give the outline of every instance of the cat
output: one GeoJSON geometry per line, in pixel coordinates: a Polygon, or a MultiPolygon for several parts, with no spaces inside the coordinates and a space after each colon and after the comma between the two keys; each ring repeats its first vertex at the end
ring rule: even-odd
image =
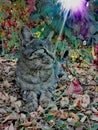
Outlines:
{"type": "Polygon", "coordinates": [[[58,66],[53,52],[54,52],[54,46],[51,42],[51,38],[52,38],[53,33],[52,31],[46,39],[43,39],[35,38],[32,34],[30,30],[27,26],[23,25],[21,29],[21,34],[20,38],[21,38],[20,52],[20,56],[17,62],[16,71],[16,80],[17,86],[21,89],[21,93],[22,97],[26,99],[26,107],[27,111],[33,111],[37,110],[39,105],[43,106],[41,107],[46,107],[51,103],[52,93],[56,88],[57,74],[58,71],[57,70],[58,66]]]}

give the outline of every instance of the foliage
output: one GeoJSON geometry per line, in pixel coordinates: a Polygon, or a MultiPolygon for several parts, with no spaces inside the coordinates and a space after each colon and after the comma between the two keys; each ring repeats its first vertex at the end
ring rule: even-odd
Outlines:
{"type": "Polygon", "coordinates": [[[15,81],[15,71],[16,65],[15,60],[6,59],[2,57],[0,60],[1,65],[0,84],[0,114],[0,130],[7,130],[5,129],[14,130],[26,130],[30,129],[39,130],[71,130],[78,129],[83,130],[81,129],[90,130],[97,130],[98,128],[98,98],[98,79],[97,81],[98,76],[98,72],[94,71],[92,71],[94,67],[92,63],[87,64],[86,65],[85,60],[80,63],[75,62],[73,63],[69,62],[69,68],[72,72],[73,74],[73,70],[77,70],[77,71],[74,76],[67,70],[65,70],[68,76],[66,77],[58,83],[57,88],[54,92],[53,96],[54,100],[51,103],[47,108],[43,108],[42,106],[39,106],[38,110],[30,113],[25,109],[25,100],[21,98],[20,94],[19,93],[19,88],[17,88],[15,81]],[[76,84],[75,88],[76,87],[78,87],[77,84],[78,83],[78,86],[81,82],[82,89],[83,87],[82,93],[78,93],[79,91],[75,92],[74,90],[72,95],[68,94],[69,87],[76,84]],[[78,78],[80,82],[79,82],[75,79],[74,81],[74,77],[78,78]],[[84,68],[82,67],[84,64],[84,68]],[[75,83],[76,80],[77,83],[75,83]]]}
{"type": "Polygon", "coordinates": [[[35,1],[33,0],[32,1],[26,0],[28,1],[24,0],[19,0],[15,1],[11,0],[0,0],[0,42],[2,39],[3,45],[4,43],[5,52],[6,54],[10,52],[11,50],[11,53],[15,54],[17,50],[16,48],[20,47],[19,46],[19,33],[20,27],[24,24],[28,24],[26,25],[30,24],[29,20],[30,14],[34,11],[35,1]]]}
{"type": "MultiPolygon", "coordinates": [[[[19,47],[19,33],[20,27],[24,24],[28,25],[32,30],[32,31],[36,36],[40,38],[44,38],[48,36],[48,34],[52,31],[54,31],[53,43],[56,43],[64,20],[64,12],[61,11],[61,5],[58,3],[57,5],[57,0],[19,0],[15,1],[11,0],[0,0],[1,3],[0,8],[0,21],[1,25],[0,30],[0,37],[1,41],[3,38],[3,42],[5,46],[5,53],[14,52],[11,50],[15,50],[14,53],[16,53],[17,49],[15,49],[19,47]]],[[[77,16],[75,15],[71,15],[71,12],[69,12],[62,34],[62,35],[59,42],[60,46],[63,46],[63,42],[67,42],[68,46],[73,45],[71,46],[75,47],[83,43],[84,40],[86,40],[87,44],[94,44],[98,42],[98,30],[97,32],[98,24],[98,7],[97,9],[98,2],[93,0],[88,0],[89,4],[87,8],[87,13],[85,14],[81,14],[77,16]]],[[[58,49],[59,50],[61,51],[58,46],[57,54],[58,53],[59,53],[58,49]]],[[[65,48],[67,48],[66,46],[65,44],[65,48]]]]}
{"type": "MultiPolygon", "coordinates": [[[[98,42],[98,34],[97,27],[98,29],[98,24],[97,17],[98,19],[97,11],[98,9],[94,6],[97,4],[96,0],[95,2],[91,0],[90,2],[89,0],[89,5],[92,6],[93,6],[93,11],[91,7],[88,7],[87,12],[86,14],[82,14],[84,13],[77,15],[79,16],[75,15],[72,16],[70,12],[69,13],[67,20],[64,27],[63,32],[64,39],[66,39],[73,44],[77,44],[74,42],[79,42],[77,43],[82,44],[83,40],[86,40],[87,42],[87,44],[94,44],[98,42]],[[96,4],[94,3],[96,2],[96,4]]],[[[35,22],[37,23],[41,23],[41,21],[44,21],[44,31],[42,32],[43,36],[43,37],[47,35],[48,35],[49,31],[53,30],[55,33],[55,35],[59,35],[60,30],[64,19],[64,14],[60,9],[60,4],[57,4],[57,0],[47,0],[49,1],[43,0],[38,1],[36,0],[36,11],[32,14],[31,15],[30,20],[35,22]]]]}
{"type": "Polygon", "coordinates": [[[98,130],[98,86],[98,76],[97,72],[96,67],[92,62],[93,61],[91,53],[91,46],[88,45],[98,43],[98,2],[94,0],[86,0],[90,2],[89,3],[87,15],[83,14],[77,17],[76,15],[71,16],[69,12],[61,37],[58,39],[59,33],[64,19],[64,13],[60,9],[60,4],[57,4],[57,0],[0,0],[0,45],[2,40],[3,44],[4,42],[5,47],[4,47],[7,59],[3,58],[0,58],[0,106],[1,104],[0,111],[0,130],[6,129],[15,130],[15,129],[22,130],[32,129],[37,130],[37,129],[46,130],[72,130],[77,129],[94,130],[98,130]],[[57,59],[63,55],[66,49],[70,50],[69,54],[69,58],[67,61],[66,65],[62,65],[63,69],[66,71],[67,77],[64,77],[63,81],[58,81],[57,88],[54,93],[54,102],[50,104],[51,105],[44,110],[40,105],[36,112],[28,113],[25,109],[25,101],[21,99],[20,95],[15,83],[15,71],[16,65],[15,67],[16,62],[14,60],[10,60],[10,58],[17,58],[18,56],[17,52],[19,47],[19,36],[20,28],[24,23],[31,28],[34,35],[40,38],[46,38],[51,31],[54,31],[54,35],[52,39],[52,43],[56,44],[58,38],[57,59]],[[73,86],[73,80],[78,78],[79,84],[84,88],[78,96],[74,90],[72,95],[68,95],[68,89],[71,85],[71,89],[79,86],[73,86]]]}

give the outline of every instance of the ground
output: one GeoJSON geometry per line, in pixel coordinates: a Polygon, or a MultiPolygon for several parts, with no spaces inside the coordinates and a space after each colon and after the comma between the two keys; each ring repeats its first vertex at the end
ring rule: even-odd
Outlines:
{"type": "Polygon", "coordinates": [[[4,58],[5,57],[0,57],[0,130],[97,130],[98,128],[98,73],[96,69],[92,63],[88,64],[84,63],[84,62],[80,64],[76,62],[72,63],[68,63],[69,67],[67,69],[65,65],[62,65],[64,70],[65,70],[68,75],[68,79],[66,78],[62,80],[58,83],[57,88],[54,93],[54,100],[52,104],[46,108],[45,109],[40,106],[36,112],[32,112],[30,113],[25,110],[25,99],[22,99],[19,93],[19,90],[16,85],[15,76],[16,60],[12,60],[4,58]],[[81,89],[76,91],[72,90],[71,94],[69,88],[73,87],[73,79],[78,79],[79,81],[78,85],[79,83],[81,89]]]}

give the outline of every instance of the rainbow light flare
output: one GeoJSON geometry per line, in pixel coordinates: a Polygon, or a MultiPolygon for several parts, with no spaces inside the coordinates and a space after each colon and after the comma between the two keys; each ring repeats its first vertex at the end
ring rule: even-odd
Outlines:
{"type": "Polygon", "coordinates": [[[58,0],[58,3],[61,3],[61,8],[63,11],[70,10],[74,13],[80,11],[78,12],[82,12],[85,8],[86,0],[58,0]]]}

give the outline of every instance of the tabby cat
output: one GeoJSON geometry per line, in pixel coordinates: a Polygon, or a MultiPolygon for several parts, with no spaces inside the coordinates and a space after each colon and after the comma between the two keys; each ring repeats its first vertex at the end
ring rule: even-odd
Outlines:
{"type": "Polygon", "coordinates": [[[51,32],[47,39],[44,39],[44,40],[33,37],[32,33],[31,32],[27,26],[23,25],[21,29],[21,38],[20,53],[20,57],[17,62],[16,75],[16,82],[18,87],[20,87],[22,96],[26,99],[26,107],[28,111],[33,111],[37,110],[37,109],[40,104],[42,107],[46,107],[50,102],[51,104],[52,93],[55,88],[56,88],[56,84],[57,70],[54,69],[57,63],[56,63],[53,52],[54,52],[54,48],[50,41],[53,34],[51,32]]]}

